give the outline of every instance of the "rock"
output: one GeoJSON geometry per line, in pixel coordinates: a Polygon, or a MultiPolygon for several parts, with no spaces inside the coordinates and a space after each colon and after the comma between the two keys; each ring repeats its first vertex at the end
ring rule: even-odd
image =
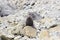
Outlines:
{"type": "Polygon", "coordinates": [[[49,35],[48,31],[46,30],[42,30],[40,33],[40,38],[48,37],[49,35]]]}
{"type": "Polygon", "coordinates": [[[13,34],[18,34],[16,35],[21,34],[23,33],[22,28],[24,27],[20,25],[20,22],[19,24],[15,26],[13,30],[10,32],[13,34]],[[22,31],[22,32],[21,33],[21,31],[22,31]]]}
{"type": "Polygon", "coordinates": [[[19,40],[21,37],[22,36],[17,36],[13,39],[15,40],[19,40]]]}
{"type": "Polygon", "coordinates": [[[48,30],[42,30],[38,35],[41,40],[43,39],[46,40],[44,39],[49,39],[49,34],[48,30]]]}
{"type": "Polygon", "coordinates": [[[41,40],[54,40],[52,39],[56,40],[60,40],[60,35],[59,37],[60,33],[60,25],[57,26],[52,28],[51,28],[47,30],[42,30],[38,35],[40,39],[41,40]]]}
{"type": "Polygon", "coordinates": [[[19,28],[15,27],[11,32],[12,34],[17,35],[19,34],[19,28]]]}
{"type": "Polygon", "coordinates": [[[26,35],[30,37],[36,37],[36,29],[35,29],[30,26],[26,26],[23,28],[24,34],[25,35],[26,35]]]}
{"type": "Polygon", "coordinates": [[[1,40],[13,40],[13,38],[9,38],[3,35],[1,36],[1,40]]]}
{"type": "Polygon", "coordinates": [[[60,25],[55,26],[57,27],[51,28],[49,30],[50,36],[54,38],[52,39],[60,39],[60,25]],[[56,36],[56,37],[55,38],[55,36],[56,36]]]}
{"type": "Polygon", "coordinates": [[[1,37],[0,39],[1,40],[1,37]]]}
{"type": "Polygon", "coordinates": [[[1,40],[8,40],[8,38],[4,36],[1,36],[1,40]]]}
{"type": "Polygon", "coordinates": [[[37,29],[41,28],[40,27],[40,22],[34,21],[34,27],[37,29]]]}
{"type": "MultiPolygon", "coordinates": [[[[0,13],[5,15],[1,15],[3,16],[5,16],[1,18],[0,16],[0,37],[3,35],[8,38],[13,38],[13,37],[17,40],[38,40],[38,38],[41,40],[53,40],[51,39],[55,40],[59,40],[58,39],[60,40],[59,38],[60,38],[60,27],[56,27],[50,28],[51,25],[56,24],[60,24],[60,0],[0,0],[0,13]],[[34,29],[32,25],[32,27],[28,25],[26,26],[24,25],[23,27],[23,24],[26,24],[26,19],[29,15],[30,13],[30,15],[34,20],[33,19],[34,25],[35,28],[34,29]],[[30,38],[28,37],[37,37],[35,38],[30,38]],[[8,16],[5,14],[10,14],[8,16]],[[14,34],[18,34],[19,35],[14,35],[14,34]],[[27,36],[28,38],[25,37],[24,36],[27,36]],[[23,38],[18,37],[20,36],[23,38]],[[38,36],[39,33],[39,38],[38,36]],[[20,35],[24,35],[22,36],[20,35]],[[46,29],[48,30],[45,30],[46,29]],[[36,31],[37,30],[39,31],[36,31]]],[[[6,40],[8,39],[3,39],[6,40]]]]}
{"type": "Polygon", "coordinates": [[[53,40],[53,39],[49,37],[47,37],[45,38],[40,40],[53,40]]]}
{"type": "Polygon", "coordinates": [[[41,25],[44,25],[42,26],[43,28],[50,28],[50,26],[56,24],[52,18],[48,18],[48,17],[46,17],[40,20],[40,23],[41,25]],[[44,26],[44,27],[43,26],[44,26]]]}
{"type": "Polygon", "coordinates": [[[11,23],[12,26],[16,26],[18,23],[15,21],[11,23]]]}
{"type": "Polygon", "coordinates": [[[0,17],[0,22],[3,21],[3,18],[0,17]]]}
{"type": "Polygon", "coordinates": [[[14,38],[14,35],[11,34],[11,28],[8,32],[6,28],[6,30],[0,28],[0,37],[3,36],[7,37],[8,38],[14,38]]]}
{"type": "Polygon", "coordinates": [[[50,18],[43,18],[45,19],[41,19],[40,21],[43,25],[45,22],[50,22],[48,23],[52,22],[52,19],[50,18]]]}

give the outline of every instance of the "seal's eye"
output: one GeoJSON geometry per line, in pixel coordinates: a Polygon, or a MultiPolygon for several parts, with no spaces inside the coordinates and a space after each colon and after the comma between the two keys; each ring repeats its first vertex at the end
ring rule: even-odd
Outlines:
{"type": "Polygon", "coordinates": [[[26,26],[33,26],[33,21],[31,17],[28,17],[26,21],[26,26]]]}

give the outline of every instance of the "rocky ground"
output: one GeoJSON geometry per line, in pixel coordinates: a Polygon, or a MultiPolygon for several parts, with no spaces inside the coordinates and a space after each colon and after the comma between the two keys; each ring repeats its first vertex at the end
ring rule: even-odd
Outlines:
{"type": "Polygon", "coordinates": [[[0,0],[0,40],[60,40],[60,0],[0,0]]]}

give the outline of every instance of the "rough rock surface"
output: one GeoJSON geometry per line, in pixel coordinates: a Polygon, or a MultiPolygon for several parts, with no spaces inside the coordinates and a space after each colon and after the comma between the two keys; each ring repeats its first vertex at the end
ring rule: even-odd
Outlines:
{"type": "Polygon", "coordinates": [[[24,34],[30,37],[36,37],[37,32],[36,29],[35,29],[30,26],[26,26],[25,28],[24,26],[23,32],[24,30],[24,34]]]}
{"type": "Polygon", "coordinates": [[[60,40],[60,0],[0,0],[0,39],[2,40],[2,38],[7,38],[9,40],[60,40]],[[26,21],[29,16],[33,19],[33,24],[35,28],[28,26],[30,27],[26,27],[26,21]],[[54,26],[52,25],[58,25],[56,26],[52,27],[54,26]],[[28,31],[30,32],[27,32],[28,31]],[[5,37],[2,37],[3,36],[5,37]],[[29,38],[30,37],[32,38],[29,38]]]}

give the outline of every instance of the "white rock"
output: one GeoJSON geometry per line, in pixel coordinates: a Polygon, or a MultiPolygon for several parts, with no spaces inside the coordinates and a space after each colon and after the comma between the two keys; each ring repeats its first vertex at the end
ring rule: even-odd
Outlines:
{"type": "Polygon", "coordinates": [[[22,37],[20,36],[18,36],[14,38],[14,40],[18,40],[22,37]]]}

